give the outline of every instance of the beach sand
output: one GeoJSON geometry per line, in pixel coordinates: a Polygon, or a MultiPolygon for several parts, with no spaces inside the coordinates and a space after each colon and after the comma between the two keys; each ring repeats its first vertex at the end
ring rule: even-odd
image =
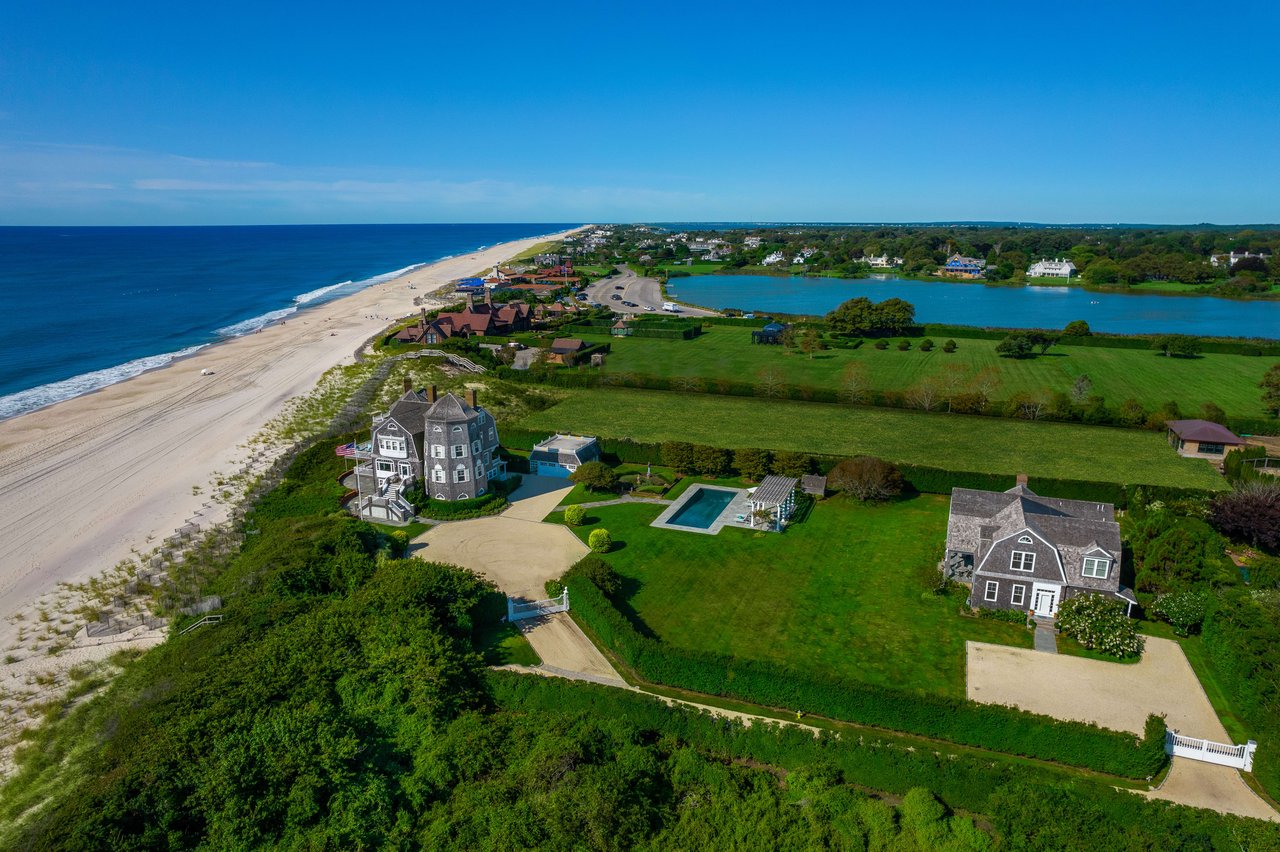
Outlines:
{"type": "Polygon", "coordinates": [[[413,302],[457,278],[478,273],[556,235],[515,241],[434,263],[342,299],[297,312],[284,323],[207,348],[155,371],[0,423],[0,642],[7,659],[0,671],[0,687],[32,667],[31,653],[17,637],[20,630],[30,637],[37,626],[30,614],[58,598],[58,584],[82,582],[136,553],[148,552],[193,517],[215,523],[226,513],[208,494],[210,480],[241,467],[249,455],[243,444],[279,413],[288,399],[312,390],[321,374],[335,365],[354,362],[354,352],[389,322],[419,311],[413,302]],[[10,663],[9,655],[26,658],[23,663],[10,663]]]}

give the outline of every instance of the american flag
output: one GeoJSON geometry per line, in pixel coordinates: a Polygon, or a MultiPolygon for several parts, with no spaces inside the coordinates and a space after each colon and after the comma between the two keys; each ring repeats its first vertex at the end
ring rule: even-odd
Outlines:
{"type": "Polygon", "coordinates": [[[350,457],[355,455],[356,450],[354,441],[347,444],[339,446],[335,448],[335,454],[340,457],[350,457]]]}

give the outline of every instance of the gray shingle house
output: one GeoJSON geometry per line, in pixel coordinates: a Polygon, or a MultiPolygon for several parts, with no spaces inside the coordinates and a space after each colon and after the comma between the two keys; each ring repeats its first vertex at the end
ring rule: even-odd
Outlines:
{"type": "Polygon", "coordinates": [[[592,461],[599,461],[601,456],[600,445],[595,437],[567,435],[557,434],[536,444],[530,452],[529,461],[531,473],[544,476],[567,478],[583,464],[592,461]]]}
{"type": "Polygon", "coordinates": [[[1120,532],[1112,504],[1043,497],[1028,489],[1026,476],[1019,476],[1017,486],[1003,493],[955,487],[952,492],[943,569],[948,576],[971,585],[969,604],[974,607],[1033,611],[1037,616],[1052,617],[1062,602],[1083,591],[1109,594],[1132,606],[1136,601],[1131,590],[1120,586],[1121,548],[1120,532]]]}
{"type": "Polygon", "coordinates": [[[499,444],[495,421],[478,403],[476,391],[468,389],[466,402],[451,392],[440,395],[435,386],[416,391],[406,387],[404,394],[385,415],[374,415],[369,463],[357,467],[362,513],[374,517],[402,520],[406,506],[399,494],[420,480],[428,497],[444,500],[461,500],[485,495],[492,490],[493,483],[505,477],[505,463],[496,455],[499,444]]]}

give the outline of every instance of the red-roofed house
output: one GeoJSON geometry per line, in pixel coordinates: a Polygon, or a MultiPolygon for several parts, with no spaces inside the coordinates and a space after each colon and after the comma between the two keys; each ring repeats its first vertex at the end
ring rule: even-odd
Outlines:
{"type": "Polygon", "coordinates": [[[1232,449],[1247,444],[1244,440],[1222,425],[1209,421],[1197,419],[1167,421],[1169,443],[1184,457],[1209,459],[1221,463],[1226,453],[1232,449]]]}

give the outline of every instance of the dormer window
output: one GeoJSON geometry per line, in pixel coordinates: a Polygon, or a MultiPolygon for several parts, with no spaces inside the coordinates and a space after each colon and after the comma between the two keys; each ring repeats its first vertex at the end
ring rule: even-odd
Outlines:
{"type": "Polygon", "coordinates": [[[1014,571],[1030,572],[1034,570],[1035,558],[1035,552],[1015,551],[1012,552],[1010,567],[1014,571]]]}
{"type": "Polygon", "coordinates": [[[465,431],[464,430],[462,425],[454,425],[451,430],[456,433],[465,431]]]}
{"type": "Polygon", "coordinates": [[[1033,542],[1032,538],[1028,535],[1024,535],[1018,538],[1018,543],[1023,544],[1032,544],[1033,542]]]}
{"type": "Polygon", "coordinates": [[[1085,557],[1083,560],[1082,572],[1083,576],[1098,579],[1106,579],[1109,573],[1109,569],[1111,562],[1110,558],[1096,557],[1085,557]]]}

